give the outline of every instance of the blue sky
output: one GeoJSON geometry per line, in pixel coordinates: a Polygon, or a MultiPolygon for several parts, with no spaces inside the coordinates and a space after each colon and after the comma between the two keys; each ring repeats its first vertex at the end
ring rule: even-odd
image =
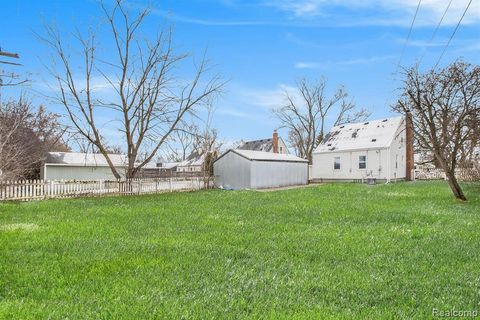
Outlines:
{"type": "MultiPolygon", "coordinates": [[[[410,66],[422,57],[421,68],[428,68],[434,66],[469,0],[454,0],[436,37],[431,41],[432,34],[449,1],[445,0],[423,0],[410,40],[405,47],[405,41],[418,1],[414,0],[296,0],[165,0],[161,1],[128,1],[132,11],[149,3],[153,10],[145,25],[143,32],[146,37],[152,36],[161,26],[174,25],[174,44],[180,52],[188,52],[199,59],[207,48],[207,56],[215,65],[215,71],[229,81],[221,98],[217,100],[215,122],[222,138],[228,141],[268,137],[278,124],[269,109],[282,104],[282,90],[293,90],[296,80],[302,77],[314,78],[327,77],[331,91],[342,83],[358,106],[372,110],[372,119],[391,115],[389,106],[395,99],[395,90],[399,85],[395,75],[403,49],[402,65],[410,66]]],[[[36,38],[35,33],[43,33],[43,24],[55,22],[63,32],[74,31],[75,26],[84,29],[87,25],[99,26],[104,19],[95,0],[77,1],[30,1],[12,0],[0,2],[0,45],[3,50],[20,52],[22,66],[14,71],[30,74],[31,84],[23,89],[37,103],[45,103],[51,111],[62,112],[62,108],[50,103],[42,96],[50,79],[44,65],[50,62],[49,50],[36,38]]],[[[442,61],[441,66],[460,57],[471,63],[480,63],[480,0],[474,0],[463,22],[442,61]]],[[[108,54],[108,41],[104,41],[102,51],[108,54]]],[[[113,130],[108,135],[112,140],[116,134],[113,130]]],[[[181,71],[188,77],[188,68],[181,71]]],[[[101,32],[100,37],[108,37],[101,32]]]]}

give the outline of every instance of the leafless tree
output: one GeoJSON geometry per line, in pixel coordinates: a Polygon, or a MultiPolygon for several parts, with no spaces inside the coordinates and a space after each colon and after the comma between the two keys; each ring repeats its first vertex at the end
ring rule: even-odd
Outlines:
{"type": "Polygon", "coordinates": [[[107,141],[102,139],[103,127],[99,115],[106,110],[111,118],[119,120],[118,131],[123,137],[128,160],[127,178],[131,178],[152,159],[187,115],[194,115],[197,110],[220,91],[223,85],[218,76],[207,77],[210,70],[205,57],[196,65],[192,81],[182,81],[176,73],[181,62],[189,56],[175,54],[172,45],[172,34],[170,30],[162,30],[155,39],[142,39],[141,28],[149,13],[148,9],[140,11],[136,16],[128,11],[126,3],[121,0],[115,0],[111,9],[101,1],[101,7],[108,22],[113,47],[109,48],[109,53],[114,53],[115,59],[102,58],[98,53],[96,34],[92,33],[85,37],[78,33],[73,36],[81,50],[82,62],[80,66],[76,65],[58,31],[52,27],[46,27],[46,36],[42,38],[52,49],[59,65],[50,69],[56,80],[59,93],[56,100],[64,107],[75,130],[92,143],[105,158],[116,178],[121,177],[108,155],[107,141]],[[112,89],[114,97],[104,98],[96,89],[95,80],[100,78],[112,89]],[[147,156],[137,161],[140,154],[147,156]]]}
{"type": "Polygon", "coordinates": [[[20,75],[13,72],[9,72],[2,69],[0,69],[0,88],[4,87],[8,87],[19,86],[27,83],[30,80],[21,77],[20,75]]]}
{"type": "Polygon", "coordinates": [[[479,127],[475,126],[480,110],[480,67],[469,64],[462,61],[458,61],[441,70],[434,70],[424,73],[420,73],[417,66],[404,71],[404,79],[400,98],[394,109],[403,113],[411,112],[413,120],[415,137],[422,148],[431,152],[439,165],[443,168],[448,179],[448,183],[455,197],[461,200],[467,200],[455,175],[455,171],[460,161],[462,148],[474,139],[479,127]]]}
{"type": "Polygon", "coordinates": [[[312,153],[324,137],[327,124],[327,119],[333,119],[334,125],[357,121],[362,121],[369,117],[370,113],[364,109],[357,109],[354,104],[349,98],[348,94],[342,86],[337,89],[331,97],[328,97],[326,92],[327,82],[323,77],[319,81],[313,82],[306,79],[302,79],[297,82],[297,89],[295,92],[285,91],[284,93],[286,104],[280,108],[272,110],[281,123],[281,127],[287,128],[289,131],[288,137],[289,143],[295,150],[298,156],[312,161],[312,153]]]}
{"type": "Polygon", "coordinates": [[[199,130],[199,134],[196,135],[196,139],[194,144],[194,148],[197,153],[203,156],[203,169],[202,167],[203,180],[205,188],[209,188],[211,179],[213,176],[213,165],[219,154],[219,151],[223,143],[219,139],[218,135],[218,131],[213,125],[213,120],[215,109],[212,105],[209,105],[207,109],[207,114],[205,117],[204,122],[203,129],[199,130]]]}
{"type": "Polygon", "coordinates": [[[51,151],[66,151],[69,149],[62,140],[64,128],[58,121],[59,116],[48,112],[42,107],[35,110],[25,98],[21,97],[18,101],[12,100],[5,103],[0,102],[0,179],[7,180],[25,178],[38,178],[40,171],[40,166],[46,152],[51,151]]]}
{"type": "Polygon", "coordinates": [[[186,124],[182,125],[178,128],[171,134],[170,139],[167,144],[168,148],[167,159],[173,162],[178,162],[186,160],[193,150],[199,135],[199,127],[195,124],[186,124]]]}

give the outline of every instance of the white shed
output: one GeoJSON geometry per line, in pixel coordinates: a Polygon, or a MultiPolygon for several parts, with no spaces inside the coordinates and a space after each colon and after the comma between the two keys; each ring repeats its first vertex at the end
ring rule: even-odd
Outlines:
{"type": "MultiPolygon", "coordinates": [[[[353,181],[371,178],[383,181],[408,178],[407,171],[413,169],[413,150],[411,142],[407,143],[406,121],[404,117],[390,118],[351,124],[340,125],[333,128],[313,153],[311,179],[315,181],[353,181]],[[406,160],[411,157],[411,161],[406,160]],[[407,155],[407,149],[410,150],[407,155]]],[[[410,140],[411,134],[408,134],[410,140]]]]}
{"type": "Polygon", "coordinates": [[[304,185],[308,183],[308,161],[290,154],[282,154],[267,152],[233,149],[226,152],[215,161],[214,166],[215,183],[219,187],[230,189],[258,189],[279,187],[297,185],[304,185]]]}

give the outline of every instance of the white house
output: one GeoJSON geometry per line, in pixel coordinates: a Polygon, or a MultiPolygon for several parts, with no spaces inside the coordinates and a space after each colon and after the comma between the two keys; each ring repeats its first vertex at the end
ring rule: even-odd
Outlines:
{"type": "Polygon", "coordinates": [[[337,126],[332,129],[313,153],[312,162],[312,171],[310,177],[312,181],[356,181],[371,178],[383,181],[402,179],[410,180],[410,173],[413,168],[413,133],[409,124],[408,131],[404,116],[337,126]]]}
{"type": "Polygon", "coordinates": [[[177,173],[178,172],[194,172],[198,173],[202,172],[203,168],[203,165],[205,157],[205,153],[202,153],[198,151],[193,151],[185,161],[179,162],[176,168],[177,173]]]}
{"type": "MultiPolygon", "coordinates": [[[[116,180],[105,158],[102,154],[88,153],[64,152],[48,152],[46,158],[41,169],[41,179],[48,180],[116,180]]],[[[113,154],[109,154],[109,157],[121,175],[125,176],[127,165],[127,158],[125,155],[113,154]]]]}
{"type": "Polygon", "coordinates": [[[293,155],[268,152],[246,150],[232,149],[220,156],[214,163],[215,184],[219,187],[227,189],[254,189],[271,188],[295,185],[304,185],[308,183],[308,161],[293,155]]]}

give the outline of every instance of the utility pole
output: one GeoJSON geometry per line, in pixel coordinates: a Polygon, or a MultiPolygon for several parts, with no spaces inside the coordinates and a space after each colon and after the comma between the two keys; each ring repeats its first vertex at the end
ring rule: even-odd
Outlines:
{"type": "MultiPolygon", "coordinates": [[[[13,53],[2,51],[1,46],[0,49],[0,56],[4,56],[10,58],[18,59],[21,57],[17,54],[19,53],[13,53]]],[[[0,64],[5,64],[21,66],[21,64],[7,61],[4,61],[0,60],[0,64]]]]}
{"type": "MultiPolygon", "coordinates": [[[[28,81],[26,80],[20,81],[16,81],[19,77],[17,74],[13,73],[9,74],[9,73],[4,72],[4,70],[0,70],[0,88],[2,87],[19,85],[24,83],[28,81]],[[9,79],[8,81],[4,81],[4,79],[9,79]]],[[[1,46],[0,49],[0,57],[5,57],[15,59],[20,59],[20,57],[18,53],[13,53],[4,51],[3,52],[1,46]]],[[[22,66],[22,64],[10,61],[0,60],[0,65],[5,65],[22,66]]]]}

